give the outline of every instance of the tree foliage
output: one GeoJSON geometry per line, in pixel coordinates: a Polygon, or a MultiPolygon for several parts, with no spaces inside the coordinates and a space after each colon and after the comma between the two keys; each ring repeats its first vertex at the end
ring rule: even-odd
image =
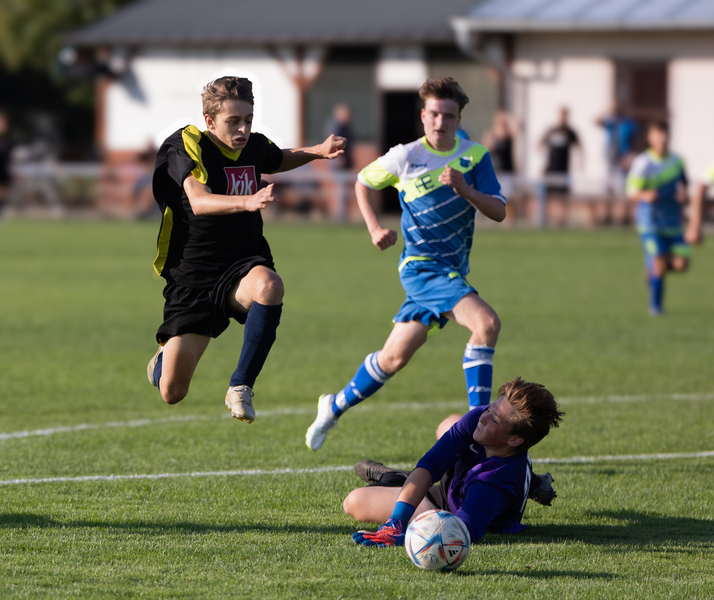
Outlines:
{"type": "Polygon", "coordinates": [[[70,31],[108,15],[131,0],[0,0],[0,62],[8,69],[14,71],[26,68],[49,72],[56,60],[59,51],[63,45],[63,36],[70,31]]]}

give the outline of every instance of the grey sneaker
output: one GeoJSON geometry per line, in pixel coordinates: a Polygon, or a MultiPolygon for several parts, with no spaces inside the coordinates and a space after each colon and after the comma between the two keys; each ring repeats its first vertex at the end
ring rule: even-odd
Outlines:
{"type": "Polygon", "coordinates": [[[383,483],[390,487],[401,487],[411,472],[409,471],[387,467],[381,463],[370,460],[362,460],[355,464],[354,468],[356,475],[369,484],[383,483]]]}
{"type": "Polygon", "coordinates": [[[229,387],[225,400],[225,405],[231,412],[233,417],[250,424],[255,420],[255,411],[252,404],[252,399],[254,395],[251,387],[244,385],[229,387]]]}
{"type": "Polygon", "coordinates": [[[533,473],[528,498],[529,498],[545,506],[551,506],[551,502],[557,495],[551,484],[554,480],[550,473],[537,474],[533,473]]]}
{"type": "Polygon", "coordinates": [[[325,394],[319,397],[318,406],[318,411],[316,419],[308,429],[305,438],[307,447],[314,451],[320,449],[326,437],[327,433],[337,425],[338,419],[334,414],[332,410],[332,403],[335,396],[332,394],[325,394]]]}
{"type": "Polygon", "coordinates": [[[156,383],[154,379],[154,373],[155,367],[159,357],[163,351],[163,346],[159,346],[159,347],[156,353],[150,361],[147,366],[147,376],[149,381],[153,386],[157,387],[156,383]]]}

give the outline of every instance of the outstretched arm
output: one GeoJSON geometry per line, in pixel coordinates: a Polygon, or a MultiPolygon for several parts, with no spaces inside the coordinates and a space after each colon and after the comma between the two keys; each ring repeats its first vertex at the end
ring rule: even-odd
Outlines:
{"type": "Polygon", "coordinates": [[[410,474],[401,490],[391,515],[385,524],[381,526],[377,532],[359,531],[351,536],[355,544],[366,546],[404,546],[404,537],[408,523],[419,507],[422,513],[428,508],[421,504],[432,484],[432,477],[428,470],[421,468],[417,468],[410,474]]]}
{"type": "Polygon", "coordinates": [[[273,183],[262,189],[253,195],[233,196],[214,194],[208,186],[199,182],[193,175],[189,175],[184,181],[183,186],[194,214],[198,216],[214,216],[227,215],[242,212],[253,212],[264,209],[269,203],[280,200],[273,191],[273,183]]]}
{"type": "Polygon", "coordinates": [[[361,213],[364,219],[374,245],[381,250],[384,250],[395,244],[397,240],[397,232],[393,230],[387,229],[380,225],[375,212],[369,200],[369,188],[363,184],[358,180],[355,184],[355,192],[358,205],[361,213]]]}
{"type": "Polygon", "coordinates": [[[333,159],[344,153],[344,149],[346,145],[346,138],[333,135],[331,135],[321,144],[310,147],[287,149],[282,150],[283,158],[281,165],[275,172],[284,172],[304,165],[318,158],[333,159]]]}

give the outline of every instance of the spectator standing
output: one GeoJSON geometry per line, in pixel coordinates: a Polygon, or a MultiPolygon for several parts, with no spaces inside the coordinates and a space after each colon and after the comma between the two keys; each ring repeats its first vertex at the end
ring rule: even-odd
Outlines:
{"type": "Polygon", "coordinates": [[[541,144],[547,151],[547,160],[545,174],[562,176],[562,183],[560,180],[548,183],[547,190],[549,194],[564,195],[569,192],[569,184],[567,178],[570,171],[570,157],[572,148],[581,149],[579,138],[575,131],[569,126],[569,110],[563,106],[560,111],[558,124],[550,128],[542,139],[541,144]]]}

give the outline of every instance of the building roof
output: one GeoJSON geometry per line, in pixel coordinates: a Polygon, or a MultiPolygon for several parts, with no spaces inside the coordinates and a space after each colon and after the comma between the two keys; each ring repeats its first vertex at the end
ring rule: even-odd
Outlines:
{"type": "Polygon", "coordinates": [[[359,0],[140,0],[120,9],[111,15],[72,33],[66,38],[68,42],[78,45],[205,45],[326,44],[448,43],[455,40],[449,18],[465,13],[480,0],[359,0]]]}
{"type": "Polygon", "coordinates": [[[545,32],[635,30],[641,31],[664,30],[700,30],[714,29],[714,2],[710,0],[508,0],[486,0],[472,8],[465,16],[458,16],[451,20],[456,29],[468,29],[473,31],[508,32],[540,31],[545,32]]]}

